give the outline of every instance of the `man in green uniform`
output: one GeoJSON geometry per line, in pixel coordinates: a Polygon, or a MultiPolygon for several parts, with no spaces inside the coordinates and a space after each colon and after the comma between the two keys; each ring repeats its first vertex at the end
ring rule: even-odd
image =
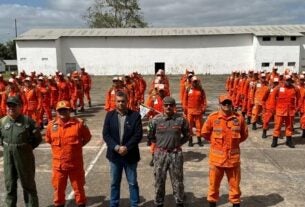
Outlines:
{"type": "Polygon", "coordinates": [[[167,206],[164,205],[165,189],[165,184],[167,175],[167,171],[169,171],[172,184],[173,192],[174,198],[175,196],[176,207],[184,207],[184,195],[183,172],[183,158],[181,146],[191,138],[189,124],[187,120],[175,112],[176,104],[175,99],[168,96],[163,99],[164,113],[156,115],[149,123],[148,128],[148,140],[156,144],[154,155],[154,165],[155,187],[155,206],[160,207],[167,206]]]}
{"type": "Polygon", "coordinates": [[[12,96],[7,99],[7,113],[8,115],[0,119],[0,143],[3,147],[4,169],[4,174],[6,193],[6,198],[5,202],[7,207],[16,207],[17,199],[17,179],[19,178],[23,189],[24,199],[26,207],[39,207],[35,179],[35,161],[33,151],[33,149],[38,146],[42,139],[40,132],[36,127],[35,122],[30,118],[22,114],[22,103],[20,97],[16,96],[12,96]]]}

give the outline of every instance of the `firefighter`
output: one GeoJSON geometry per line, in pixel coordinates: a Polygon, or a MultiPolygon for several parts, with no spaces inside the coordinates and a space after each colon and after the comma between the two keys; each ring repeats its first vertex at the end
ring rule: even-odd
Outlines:
{"type": "MultiPolygon", "coordinates": [[[[191,86],[187,89],[185,94],[184,97],[184,101],[183,101],[185,105],[184,108],[184,114],[187,114],[187,118],[189,122],[190,126],[190,129],[195,129],[195,134],[197,137],[198,145],[203,147],[203,143],[201,139],[201,134],[200,132],[202,127],[203,121],[203,115],[206,109],[207,105],[206,95],[204,89],[203,89],[197,76],[193,76],[191,79],[191,86]]],[[[188,144],[191,148],[193,145],[193,138],[191,137],[188,144]]]]}
{"type": "Polygon", "coordinates": [[[55,207],[64,207],[65,203],[65,192],[68,178],[70,179],[72,188],[74,189],[76,204],[80,207],[86,207],[86,197],[84,188],[85,182],[85,174],[84,169],[82,149],[91,139],[91,133],[83,120],[74,117],[70,117],[71,107],[70,102],[66,101],[58,101],[56,108],[57,117],[48,124],[45,139],[45,141],[51,145],[52,151],[52,183],[54,190],[54,197],[53,201],[55,207]]]}
{"type": "Polygon", "coordinates": [[[241,201],[240,199],[241,193],[239,185],[240,185],[241,172],[240,165],[240,148],[239,146],[241,142],[245,141],[248,136],[248,128],[242,115],[233,111],[232,98],[227,94],[219,96],[220,110],[209,115],[202,129],[202,136],[211,143],[210,147],[209,162],[210,167],[209,178],[209,186],[207,199],[210,207],[216,207],[216,203],[219,199],[219,190],[222,178],[225,172],[228,179],[229,187],[229,200],[233,205],[233,207],[239,207],[241,201]]]}
{"type": "Polygon", "coordinates": [[[46,83],[43,76],[39,76],[38,80],[37,89],[39,97],[39,101],[37,111],[38,109],[38,113],[37,124],[41,127],[39,128],[43,129],[45,124],[43,119],[44,115],[45,114],[46,114],[48,122],[52,120],[51,105],[51,99],[50,90],[46,83]]]}
{"type": "Polygon", "coordinates": [[[82,82],[83,86],[84,94],[86,96],[88,103],[89,107],[93,106],[91,104],[91,98],[90,93],[92,82],[91,76],[86,72],[85,73],[85,68],[81,68],[80,71],[81,71],[80,74],[80,78],[82,82]]]}
{"type": "Polygon", "coordinates": [[[31,79],[30,77],[26,77],[24,80],[24,85],[23,92],[25,96],[26,100],[25,115],[26,115],[33,119],[37,124],[38,121],[38,115],[37,111],[39,102],[39,93],[35,86],[32,85],[31,79]]]}
{"type": "Polygon", "coordinates": [[[274,108],[276,109],[275,114],[275,124],[273,132],[273,138],[272,142],[271,147],[277,147],[278,143],[278,139],[280,135],[282,125],[285,123],[285,125],[286,145],[291,148],[295,147],[292,141],[293,126],[293,122],[294,118],[297,108],[300,95],[299,89],[295,86],[293,85],[293,81],[291,76],[289,75],[285,75],[285,81],[284,85],[276,87],[274,90],[275,90],[274,99],[274,108]]]}

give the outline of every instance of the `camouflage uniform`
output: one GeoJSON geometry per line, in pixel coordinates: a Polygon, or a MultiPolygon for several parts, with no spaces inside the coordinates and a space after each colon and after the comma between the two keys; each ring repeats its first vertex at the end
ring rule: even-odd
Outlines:
{"type": "Polygon", "coordinates": [[[159,114],[152,119],[149,123],[148,128],[148,139],[152,142],[156,142],[156,150],[154,155],[154,159],[155,165],[154,164],[155,187],[155,205],[162,206],[164,202],[165,190],[165,186],[167,171],[169,171],[170,176],[172,184],[173,192],[175,199],[177,205],[183,206],[184,193],[183,176],[183,157],[182,153],[181,146],[189,140],[190,136],[189,125],[186,119],[176,114],[170,117],[165,114],[159,114]]]}

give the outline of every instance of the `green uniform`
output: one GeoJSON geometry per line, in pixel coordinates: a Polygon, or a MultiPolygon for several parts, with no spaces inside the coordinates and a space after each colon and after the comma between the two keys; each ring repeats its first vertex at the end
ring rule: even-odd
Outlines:
{"type": "Polygon", "coordinates": [[[34,121],[28,117],[21,114],[16,120],[14,120],[8,116],[3,117],[0,121],[0,142],[3,146],[4,169],[4,173],[6,193],[6,207],[15,207],[17,202],[17,180],[19,177],[24,193],[24,200],[27,207],[39,207],[35,179],[35,161],[33,151],[33,149],[37,147],[42,140],[40,132],[36,127],[34,121]]]}

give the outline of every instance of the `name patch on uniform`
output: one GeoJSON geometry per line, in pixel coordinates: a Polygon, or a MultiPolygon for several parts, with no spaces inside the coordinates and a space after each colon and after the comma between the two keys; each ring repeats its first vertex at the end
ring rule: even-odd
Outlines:
{"type": "Polygon", "coordinates": [[[58,125],[56,124],[55,123],[52,127],[52,131],[57,131],[58,129],[58,125]]]}
{"type": "Polygon", "coordinates": [[[154,101],[154,104],[158,104],[158,100],[156,98],[154,101]]]}
{"type": "Polygon", "coordinates": [[[5,128],[6,130],[10,128],[11,124],[10,123],[6,123],[4,126],[4,130],[5,128]]]}
{"type": "Polygon", "coordinates": [[[280,87],[279,91],[281,92],[285,92],[285,88],[284,87],[280,87]]]}
{"type": "Polygon", "coordinates": [[[189,94],[192,94],[193,92],[193,90],[191,88],[189,91],[189,94]]]}
{"type": "Polygon", "coordinates": [[[22,123],[15,122],[17,123],[15,124],[19,127],[23,126],[22,125],[22,123]]]}
{"type": "Polygon", "coordinates": [[[258,82],[257,87],[261,87],[261,84],[259,83],[258,82]]]}

